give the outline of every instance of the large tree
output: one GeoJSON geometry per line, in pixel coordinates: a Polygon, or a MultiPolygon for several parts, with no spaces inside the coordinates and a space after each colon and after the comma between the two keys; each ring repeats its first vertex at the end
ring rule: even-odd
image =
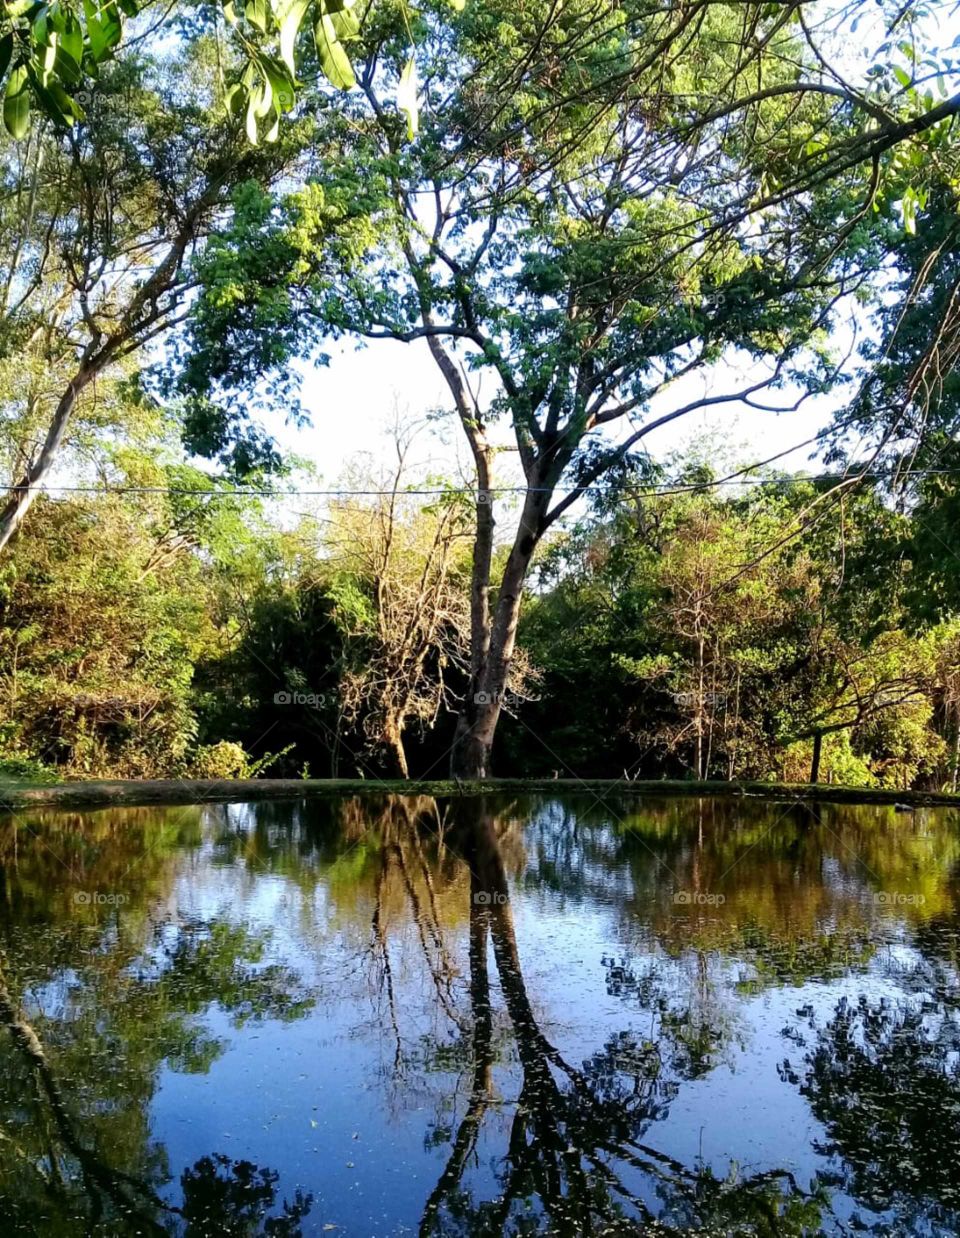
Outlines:
{"type": "MultiPolygon", "coordinates": [[[[305,136],[304,126],[287,126],[277,143],[261,149],[249,144],[241,121],[229,115],[222,78],[210,80],[217,51],[210,37],[184,32],[173,47],[159,33],[102,68],[84,120],[67,133],[41,122],[20,144],[4,140],[0,161],[3,188],[0,215],[0,428],[9,492],[0,510],[0,551],[6,546],[79,431],[93,423],[110,429],[113,415],[129,420],[131,404],[123,389],[156,342],[181,320],[192,287],[184,267],[218,222],[235,188],[253,177],[268,185],[295,161],[305,136]]],[[[187,428],[190,447],[221,458],[238,472],[274,459],[238,415],[228,424],[210,425],[196,409],[187,428]]]]}
{"type": "MultiPolygon", "coordinates": [[[[339,157],[299,192],[239,218],[225,259],[207,269],[185,380],[213,402],[262,379],[244,363],[261,329],[254,307],[268,298],[277,367],[331,335],[425,341],[447,385],[476,467],[476,529],[472,577],[470,684],[459,719],[451,768],[461,776],[485,777],[514,651],[524,583],[540,539],[581,495],[657,427],[700,409],[746,402],[775,410],[794,406],[778,389],[794,378],[808,394],[831,385],[839,372],[823,341],[849,297],[870,286],[902,217],[914,223],[927,147],[942,144],[960,98],[929,99],[915,84],[924,74],[918,17],[914,44],[887,42],[880,65],[862,80],[848,82],[831,57],[850,29],[851,12],[833,16],[811,3],[539,3],[519,9],[496,1],[469,5],[454,22],[422,9],[413,31],[422,87],[419,134],[412,119],[406,132],[391,103],[395,80],[411,91],[405,23],[379,9],[359,33],[360,88],[326,124],[339,157]],[[503,572],[494,579],[496,458],[506,436],[522,470],[523,498],[503,572]],[[492,377],[495,394],[482,403],[474,374],[492,377]],[[259,274],[238,289],[235,270],[247,264],[259,274]],[[232,300],[229,321],[221,311],[227,286],[232,300]]],[[[889,30],[906,20],[898,7],[889,30]]]]}

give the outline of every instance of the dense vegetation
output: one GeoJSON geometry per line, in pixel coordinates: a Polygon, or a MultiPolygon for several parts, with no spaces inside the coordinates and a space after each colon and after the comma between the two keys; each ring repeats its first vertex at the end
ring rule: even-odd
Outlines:
{"type": "Polygon", "coordinates": [[[957,66],[934,5],[566,3],[436,5],[256,4],[238,17],[231,4],[119,11],[14,5],[0,22],[0,72],[7,80],[0,210],[0,456],[8,492],[0,514],[0,762],[17,776],[383,775],[503,773],[811,779],[894,786],[957,787],[960,746],[960,592],[955,564],[960,254],[957,66]],[[397,429],[398,466],[349,473],[328,503],[291,499],[310,471],[282,458],[270,431],[280,417],[303,422],[296,361],[320,362],[331,339],[424,341],[449,390],[448,422],[466,439],[475,473],[466,481],[412,474],[409,425],[397,429]],[[831,394],[837,414],[819,441],[822,476],[783,476],[749,460],[707,467],[696,453],[656,464],[641,452],[651,431],[698,411],[749,404],[787,416],[810,396],[831,394]],[[848,55],[854,21],[877,54],[865,69],[848,55]]]}
{"type": "MultiPolygon", "coordinates": [[[[68,777],[238,776],[268,757],[270,774],[373,777],[444,772],[458,699],[466,687],[469,621],[469,510],[455,488],[433,499],[386,491],[382,497],[339,499],[281,528],[257,502],[225,485],[217,496],[188,493],[209,484],[197,469],[160,463],[159,449],[149,462],[128,456],[132,476],[167,481],[178,493],[45,498],[12,546],[0,576],[1,735],[6,762],[37,762],[68,777]]],[[[810,524],[803,516],[832,483],[770,474],[740,486],[717,486],[702,462],[671,462],[672,485],[646,475],[605,492],[591,512],[546,543],[530,592],[519,641],[526,657],[497,750],[497,770],[532,775],[807,779],[818,734],[820,779],[861,785],[955,787],[960,706],[960,624],[947,608],[931,613],[930,597],[950,593],[956,568],[948,555],[925,580],[924,543],[942,501],[940,493],[906,513],[895,511],[875,486],[854,488],[837,516],[810,524]]]]}

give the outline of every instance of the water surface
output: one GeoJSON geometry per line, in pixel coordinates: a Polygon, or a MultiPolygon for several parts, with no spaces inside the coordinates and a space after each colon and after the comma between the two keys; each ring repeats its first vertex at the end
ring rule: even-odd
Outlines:
{"type": "Polygon", "coordinates": [[[641,800],[580,796],[445,800],[405,797],[20,814],[0,823],[0,1234],[244,1235],[819,1234],[960,1234],[960,1000],[958,888],[960,824],[950,809],[898,814],[888,807],[804,807],[733,800],[641,800]]]}

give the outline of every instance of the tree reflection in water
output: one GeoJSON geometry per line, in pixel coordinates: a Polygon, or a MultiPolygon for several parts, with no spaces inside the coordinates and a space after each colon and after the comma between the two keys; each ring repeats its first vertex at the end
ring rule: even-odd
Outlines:
{"type": "Polygon", "coordinates": [[[956,937],[951,924],[932,922],[917,935],[918,957],[888,963],[904,992],[902,1000],[840,999],[831,1018],[821,1025],[808,1010],[795,1040],[806,1050],[802,1063],[782,1062],[781,1074],[799,1087],[827,1134],[819,1149],[834,1160],[833,1183],[882,1219],[870,1222],[858,1218],[860,1229],[879,1234],[960,1234],[960,1183],[956,1177],[960,1156],[960,991],[954,957],[956,937]],[[891,1215],[897,1216],[897,1230],[890,1223],[891,1215]]]}
{"type": "MultiPolygon", "coordinates": [[[[0,974],[0,1232],[30,1235],[144,1234],[211,1235],[298,1235],[312,1200],[298,1193],[291,1204],[277,1200],[277,1172],[215,1154],[202,1158],[181,1176],[182,1205],[173,1204],[164,1191],[170,1178],[165,1149],[151,1138],[148,1112],[162,1066],[204,1074],[226,1046],[208,1031],[203,1013],[217,1007],[236,1027],[265,1020],[293,1021],[309,1013],[313,1001],[296,972],[279,962],[268,962],[266,937],[222,919],[152,917],[136,906],[126,919],[85,906],[75,916],[64,915],[59,900],[40,897],[53,849],[47,846],[3,865],[3,886],[28,914],[2,924],[0,974]]],[[[116,814],[103,814],[85,840],[86,877],[115,888],[130,859],[116,814]]],[[[164,839],[181,840],[183,814],[133,814],[134,826],[157,824],[142,894],[162,907],[169,899],[170,864],[164,862],[164,839]]],[[[67,836],[59,842],[65,856],[82,841],[67,836]]],[[[57,893],[71,899],[71,887],[57,893]]]]}
{"type": "Polygon", "coordinates": [[[460,803],[447,843],[456,849],[470,872],[470,976],[472,1082],[465,1110],[452,1140],[450,1155],[425,1208],[420,1227],[421,1238],[434,1234],[614,1234],[685,1232],[692,1226],[720,1226],[720,1231],[776,1235],[800,1234],[818,1226],[822,1195],[805,1192],[787,1170],[721,1181],[705,1168],[690,1169],[640,1140],[649,1124],[664,1114],[678,1088],[655,1046],[640,1046],[629,1031],[612,1038],[579,1069],[566,1061],[542,1031],[527,993],[514,927],[507,879],[498,841],[496,820],[480,799],[460,803]],[[507,1150],[498,1171],[500,1193],[495,1200],[477,1202],[461,1184],[484,1118],[496,1102],[491,1084],[493,1022],[488,962],[490,946],[521,1069],[521,1084],[513,1103],[507,1150]],[[662,1216],[655,1222],[651,1201],[659,1196],[662,1216]]]}
{"type": "MultiPolygon", "coordinates": [[[[857,1226],[890,1235],[960,1233],[956,1166],[960,1149],[960,1017],[953,882],[960,836],[945,830],[932,841],[919,820],[888,831],[854,813],[831,851],[840,811],[821,821],[746,805],[636,805],[620,826],[601,808],[574,811],[568,801],[506,804],[496,798],[382,797],[336,801],[212,810],[203,823],[174,815],[101,814],[95,822],[51,819],[49,839],[92,888],[116,889],[132,863],[139,866],[136,893],[123,915],[76,909],[50,849],[0,851],[0,1024],[0,1234],[293,1235],[322,1232],[334,1172],[321,1160],[301,1190],[280,1190],[281,1174],[295,1173],[281,1137],[246,1159],[200,1143],[170,1169],[179,1147],[156,1136],[150,1121],[162,1069],[204,1076],[243,1027],[300,1021],[308,1059],[321,1035],[345,1056],[360,1053],[378,1135],[423,1110],[431,1178],[406,1199],[403,1220],[423,1235],[639,1234],[810,1235],[857,1226]],[[894,999],[869,997],[805,1012],[784,1053],[770,1048],[765,1063],[780,1089],[803,1095],[823,1137],[798,1178],[785,1167],[750,1172],[676,1151],[659,1126],[690,1096],[749,1047],[755,997],[866,974],[881,978],[886,966],[894,999]],[[578,909],[606,908],[605,941],[618,941],[617,958],[597,956],[593,999],[606,991],[602,1027],[561,1037],[539,1003],[557,995],[528,942],[543,939],[513,915],[517,894],[531,907],[561,907],[579,932],[578,909]],[[255,903],[266,875],[284,895],[280,914],[300,970],[277,959],[266,931],[250,928],[241,903],[206,918],[181,913],[174,871],[201,843],[234,893],[255,903]],[[925,895],[926,918],[895,921],[900,948],[887,951],[870,907],[872,889],[905,889],[910,881],[925,895]],[[737,864],[730,904],[707,914],[675,909],[672,889],[715,891],[737,864]]],[[[338,1088],[335,1056],[306,1074],[350,1105],[357,1077],[338,1088]]],[[[352,1201],[341,1192],[332,1220],[354,1235],[352,1201]]],[[[286,1061],[264,1084],[282,1088],[286,1061]]],[[[565,940],[549,961],[567,966],[565,940]]]]}

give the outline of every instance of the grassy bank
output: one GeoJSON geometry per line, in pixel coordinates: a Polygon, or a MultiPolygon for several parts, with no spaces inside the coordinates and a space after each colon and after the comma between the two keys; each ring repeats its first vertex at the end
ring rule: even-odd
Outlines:
{"type": "Polygon", "coordinates": [[[612,794],[635,796],[736,796],[776,800],[836,803],[933,805],[960,806],[959,795],[836,786],[755,782],[698,782],[686,780],[633,781],[566,778],[554,780],[495,779],[482,783],[457,783],[447,780],[288,780],[284,779],[214,780],[94,781],[50,785],[0,784],[0,809],[17,810],[31,807],[94,808],[116,805],[180,804],[335,796],[344,794],[379,795],[390,793],[443,796],[472,795],[494,792],[529,793],[582,792],[597,796],[612,794]]]}

